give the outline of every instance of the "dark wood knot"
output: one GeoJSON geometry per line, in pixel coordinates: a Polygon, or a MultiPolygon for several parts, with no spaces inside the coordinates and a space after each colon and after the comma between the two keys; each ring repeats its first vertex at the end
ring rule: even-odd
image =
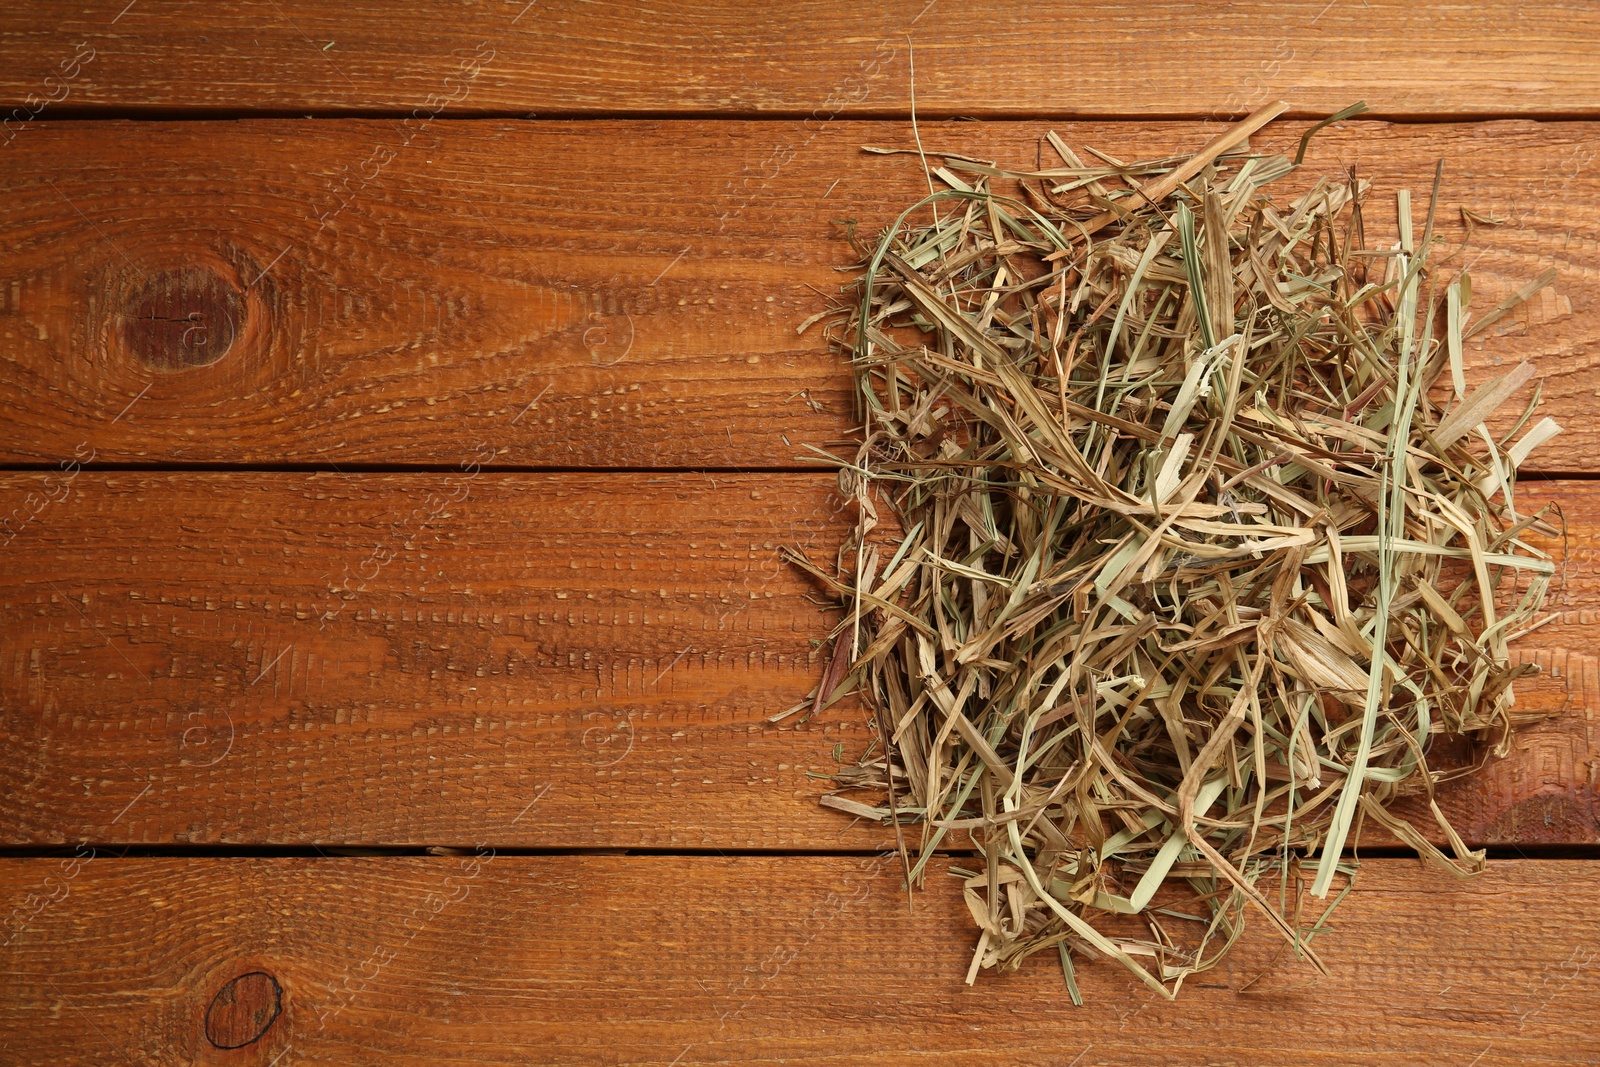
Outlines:
{"type": "Polygon", "coordinates": [[[266,972],[256,971],[238,976],[227,983],[216,994],[208,1008],[205,1021],[206,1037],[213,1046],[222,1049],[239,1049],[260,1039],[279,1017],[282,1005],[282,990],[275,978],[266,972]]]}
{"type": "Polygon", "coordinates": [[[178,370],[212,364],[225,356],[242,330],[245,304],[244,295],[215,271],[202,267],[186,267],[149,274],[133,290],[122,319],[123,340],[127,348],[150,367],[161,370],[178,370]]]}

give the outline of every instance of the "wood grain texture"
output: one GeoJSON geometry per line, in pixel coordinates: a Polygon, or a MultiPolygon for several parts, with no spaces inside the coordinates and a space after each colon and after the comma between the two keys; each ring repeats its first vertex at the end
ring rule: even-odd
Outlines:
{"type": "MultiPolygon", "coordinates": [[[[54,464],[76,453],[119,463],[373,463],[452,467],[486,441],[501,465],[792,467],[811,445],[840,438],[851,416],[848,375],[815,329],[795,332],[840,286],[851,252],[835,220],[855,219],[870,234],[926,191],[916,158],[863,155],[860,144],[912,144],[905,123],[438,122],[419,131],[394,121],[40,124],[0,156],[7,276],[0,288],[0,462],[54,464]]],[[[1442,126],[1356,124],[1320,134],[1301,183],[1352,165],[1376,181],[1368,232],[1392,233],[1393,191],[1404,184],[1424,203],[1438,160],[1447,166],[1440,222],[1450,269],[1470,264],[1480,312],[1548,267],[1559,281],[1467,345],[1473,381],[1528,357],[1539,362],[1549,406],[1568,431],[1533,455],[1537,470],[1595,472],[1600,432],[1587,416],[1600,385],[1600,171],[1600,134],[1593,125],[1508,123],[1442,126]],[[1479,227],[1463,249],[1462,206],[1506,223],[1479,227]]],[[[925,145],[1033,166],[1043,123],[924,123],[925,145]]],[[[1210,131],[1193,124],[1059,125],[1064,138],[1139,158],[1201,145],[1210,131]]],[[[1269,128],[1257,146],[1292,152],[1303,123],[1269,128]]]]}
{"type": "MultiPolygon", "coordinates": [[[[890,835],[817,808],[822,775],[860,754],[872,736],[860,708],[841,707],[807,724],[766,719],[801,700],[823,672],[816,648],[833,618],[812,601],[813,589],[778,557],[779,545],[798,543],[825,560],[851,520],[826,475],[80,473],[67,482],[38,473],[0,476],[0,516],[24,514],[0,567],[0,728],[9,758],[0,763],[0,837],[11,842],[418,844],[713,848],[855,848],[880,846],[890,835]]],[[[1521,505],[1559,497],[1570,521],[1566,582],[1551,605],[1560,617],[1517,647],[1555,670],[1517,688],[1522,705],[1558,716],[1519,735],[1517,755],[1442,793],[1444,807],[1469,839],[1498,843],[1600,842],[1596,783],[1600,582],[1591,563],[1600,543],[1600,483],[1525,483],[1521,505]]]]}
{"type": "MultiPolygon", "coordinates": [[[[774,729],[764,718],[799,701],[814,683],[812,639],[825,637],[830,620],[804,598],[810,587],[777,557],[780,543],[807,543],[826,556],[825,538],[843,532],[824,478],[816,476],[533,476],[529,475],[77,475],[68,496],[41,513],[8,547],[4,704],[18,759],[7,767],[7,838],[452,843],[487,833],[529,843],[783,846],[832,842],[841,824],[810,809],[806,769],[824,770],[843,720],[774,729]],[[515,818],[547,788],[538,817],[515,818]]],[[[37,476],[13,476],[4,498],[37,476]]]]}
{"type": "Polygon", "coordinates": [[[1317,947],[1333,971],[1327,979],[1280,953],[1270,933],[1249,930],[1225,965],[1195,978],[1175,1004],[1160,1001],[1111,963],[1079,963],[1085,1008],[1071,1007],[1053,954],[1028,960],[1019,974],[981,976],[975,989],[961,984],[974,936],[957,888],[938,870],[908,913],[896,865],[869,858],[521,857],[471,853],[440,858],[0,860],[0,900],[26,918],[0,953],[0,1055],[16,1066],[126,1063],[411,1065],[570,1064],[935,1064],[1388,1066],[1394,1064],[1575,1067],[1600,1057],[1592,1021],[1600,1005],[1593,913],[1600,908],[1600,873],[1592,861],[1498,861],[1477,881],[1452,882],[1405,860],[1369,861],[1317,947]],[[282,985],[283,1013],[256,1043],[228,1053],[210,1046],[202,1029],[208,1003],[229,980],[261,970],[282,985]]]}
{"type": "Polygon", "coordinates": [[[976,13],[950,0],[861,5],[839,0],[805,0],[758,12],[734,0],[686,4],[582,3],[577,0],[477,0],[471,3],[411,2],[400,12],[378,0],[328,5],[309,0],[253,0],[222,6],[189,0],[137,3],[112,0],[71,8],[24,0],[0,16],[0,49],[18,59],[0,80],[0,101],[8,107],[57,98],[63,89],[46,81],[83,42],[95,48],[60,104],[78,109],[275,110],[447,108],[450,112],[641,112],[675,114],[904,113],[910,102],[910,47],[915,47],[916,103],[926,115],[1199,116],[1247,110],[1262,99],[1289,97],[1302,112],[1328,113],[1363,97],[1383,116],[1590,114],[1600,111],[1600,15],[1576,1],[1437,7],[1385,0],[1356,4],[1306,0],[1178,7],[1098,0],[1067,7],[1009,2],[976,13]],[[475,79],[458,76],[462,56],[482,56],[475,79]]]}

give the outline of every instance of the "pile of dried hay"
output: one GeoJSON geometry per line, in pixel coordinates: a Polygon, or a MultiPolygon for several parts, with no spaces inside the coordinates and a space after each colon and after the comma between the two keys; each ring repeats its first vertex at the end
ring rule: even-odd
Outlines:
{"type": "Polygon", "coordinates": [[[1516,467],[1559,428],[1549,419],[1494,439],[1484,421],[1533,375],[1526,364],[1464,396],[1461,343],[1550,279],[1543,278],[1469,325],[1470,280],[1464,273],[1440,292],[1426,265],[1435,240],[1432,207],[1417,237],[1408,192],[1399,192],[1399,239],[1367,248],[1361,217],[1368,185],[1349,174],[1277,205],[1262,190],[1301,162],[1248,153],[1247,137],[1284,109],[1276,104],[1230,129],[1194,157],[1124,164],[1098,151],[1087,165],[1052,133],[1061,168],[1018,172],[951,155],[931,175],[946,186],[909,207],[875,245],[833,335],[855,368],[865,440],[854,460],[834,460],[863,517],[832,571],[790,554],[844,603],[833,660],[813,708],[861,691],[883,738],[839,784],[888,792],[882,805],[829,795],[827,805],[895,824],[910,884],[919,884],[934,852],[968,834],[984,869],[959,873],[979,935],[968,976],[1055,947],[1075,1001],[1072,953],[1112,957],[1166,997],[1224,955],[1254,908],[1312,965],[1316,914],[1301,920],[1301,866],[1311,866],[1314,897],[1346,883],[1363,816],[1463,877],[1483,867],[1440,813],[1426,754],[1437,738],[1464,738],[1503,753],[1515,723],[1507,643],[1536,626],[1554,565],[1524,537],[1551,527],[1514,506],[1516,467]],[[1396,795],[1424,793],[1450,854],[1385,809],[1396,795]],[[885,505],[898,521],[898,544],[870,536],[885,505]],[[1017,197],[990,190],[992,178],[1016,182],[1017,197]],[[1429,390],[1448,369],[1454,389],[1429,390]]]}

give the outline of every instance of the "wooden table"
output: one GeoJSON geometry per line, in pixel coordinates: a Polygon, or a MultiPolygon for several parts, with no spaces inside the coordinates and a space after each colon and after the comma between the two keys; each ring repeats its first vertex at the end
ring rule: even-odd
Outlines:
{"type": "Polygon", "coordinates": [[[0,411],[0,784],[0,1064],[756,1064],[1589,1064],[1600,1061],[1600,752],[1593,719],[1600,700],[1600,425],[1600,10],[1581,2],[1442,7],[1376,0],[1245,2],[1196,10],[1109,0],[1063,5],[674,3],[99,0],[83,4],[13,3],[0,14],[0,411]],[[1551,716],[1519,736],[1513,756],[1444,796],[1457,825],[1495,856],[1482,879],[1450,883],[1381,844],[1320,946],[1332,978],[1296,966],[1261,932],[1168,1005],[1106,963],[1080,970],[1087,1006],[1074,1010],[1048,963],[963,985],[974,930],[949,879],[938,875],[908,909],[883,831],[818,808],[821,780],[870,736],[859,706],[771,724],[818,680],[828,616],[777,549],[795,543],[825,554],[851,519],[829,476],[798,457],[847,433],[849,378],[815,333],[796,334],[852,259],[839,220],[873,231],[918,193],[916,159],[862,155],[860,144],[908,145],[913,66],[920,133],[927,148],[1030,163],[1046,130],[1129,158],[1195,149],[1227,119],[1281,96],[1295,107],[1255,143],[1291,147],[1310,119],[1364,97],[1373,113],[1320,134],[1310,163],[1373,177],[1379,217],[1402,184],[1425,196],[1436,160],[1446,167],[1440,222],[1485,307],[1549,266],[1558,282],[1468,345],[1470,377],[1531,357],[1565,434],[1533,456],[1525,499],[1560,501],[1570,524],[1555,622],[1517,646],[1547,671],[1520,699],[1551,716]]]}

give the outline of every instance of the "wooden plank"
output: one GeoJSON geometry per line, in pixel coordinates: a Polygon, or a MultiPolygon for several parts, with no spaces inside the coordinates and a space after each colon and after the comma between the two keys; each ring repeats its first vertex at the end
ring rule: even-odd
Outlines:
{"type": "Polygon", "coordinates": [[[1196,977],[1176,1003],[1163,1002],[1111,963],[1079,962],[1084,1008],[1071,1006],[1053,952],[1027,961],[1019,974],[981,976],[975,989],[961,983],[975,937],[952,880],[936,869],[911,914],[900,891],[897,864],[870,857],[517,857],[484,853],[432,858],[312,859],[0,859],[0,898],[14,917],[0,975],[0,1046],[10,1064],[241,1063],[525,1064],[767,1064],[775,1062],[910,1064],[1306,1065],[1472,1064],[1476,1067],[1577,1067],[1600,1055],[1592,1020],[1600,1006],[1593,914],[1600,906],[1600,865],[1592,861],[1499,861],[1477,881],[1455,883],[1406,860],[1372,860],[1316,945],[1333,973],[1321,979],[1254,924],[1222,967],[1196,977]],[[226,1030],[236,1040],[270,1023],[256,1041],[226,1054],[208,1041],[205,1020],[234,1015],[255,1021],[226,1030]],[[212,1008],[223,989],[244,975],[262,975],[250,1000],[212,1008]]]}
{"type": "MultiPolygon", "coordinates": [[[[890,835],[816,807],[836,746],[853,759],[872,738],[861,710],[843,707],[807,724],[766,719],[801,700],[823,671],[814,642],[831,622],[777,548],[796,543],[825,560],[850,520],[826,475],[321,474],[81,472],[72,480],[35,473],[0,475],[0,515],[22,516],[0,569],[0,726],[11,758],[0,763],[0,839],[11,842],[458,844],[496,828],[496,844],[571,847],[837,848],[878,846],[890,835]]],[[[1522,703],[1560,716],[1519,736],[1516,756],[1444,791],[1442,804],[1468,838],[1495,843],[1600,842],[1596,785],[1600,582],[1591,563],[1600,543],[1600,482],[1526,484],[1521,506],[1560,498],[1570,522],[1565,585],[1551,603],[1559,618],[1519,646],[1556,676],[1518,686],[1522,703]]]]}
{"type": "Polygon", "coordinates": [[[1530,1],[1514,7],[1428,7],[1387,0],[1354,5],[1315,0],[1153,7],[1126,0],[1091,0],[1068,8],[1010,3],[977,14],[960,4],[923,0],[866,6],[838,0],[813,0],[755,13],[735,0],[648,6],[568,0],[500,0],[461,4],[413,0],[401,14],[377,0],[326,6],[310,0],[259,0],[224,6],[189,0],[134,4],[111,0],[70,11],[23,0],[0,16],[0,47],[15,59],[0,82],[0,100],[7,108],[47,101],[80,110],[361,110],[540,113],[644,112],[673,114],[902,114],[909,107],[913,64],[917,106],[929,115],[1198,116],[1247,110],[1256,102],[1281,96],[1324,115],[1363,97],[1385,116],[1592,114],[1600,109],[1600,18],[1590,4],[1530,1]]]}
{"type": "MultiPolygon", "coordinates": [[[[485,442],[502,465],[794,467],[807,445],[838,439],[851,419],[848,376],[815,329],[797,338],[795,327],[824,306],[852,255],[834,220],[855,219],[870,234],[926,190],[916,158],[863,155],[860,144],[911,144],[902,123],[437,123],[414,140],[399,122],[39,124],[0,157],[9,278],[0,288],[0,462],[54,464],[77,454],[102,463],[391,464],[453,467],[485,442]]],[[[1600,433],[1586,416],[1600,382],[1600,246],[1591,238],[1600,224],[1600,127],[1585,124],[1367,125],[1325,131],[1310,158],[1319,175],[1353,165],[1379,182],[1367,225],[1377,236],[1392,231],[1393,189],[1406,184],[1424,204],[1437,160],[1447,162],[1441,225],[1452,269],[1470,263],[1480,311],[1551,266],[1559,281],[1467,345],[1473,382],[1528,357],[1539,361],[1549,407],[1568,431],[1533,455],[1536,470],[1595,472],[1600,433]],[[1465,249],[1462,206],[1506,225],[1477,227],[1465,249]]],[[[1042,124],[925,123],[925,144],[1033,166],[1042,124]]],[[[1204,142],[1199,124],[1067,125],[1062,136],[1138,158],[1204,142]]],[[[1303,123],[1270,129],[1257,146],[1292,152],[1303,123]]]]}

